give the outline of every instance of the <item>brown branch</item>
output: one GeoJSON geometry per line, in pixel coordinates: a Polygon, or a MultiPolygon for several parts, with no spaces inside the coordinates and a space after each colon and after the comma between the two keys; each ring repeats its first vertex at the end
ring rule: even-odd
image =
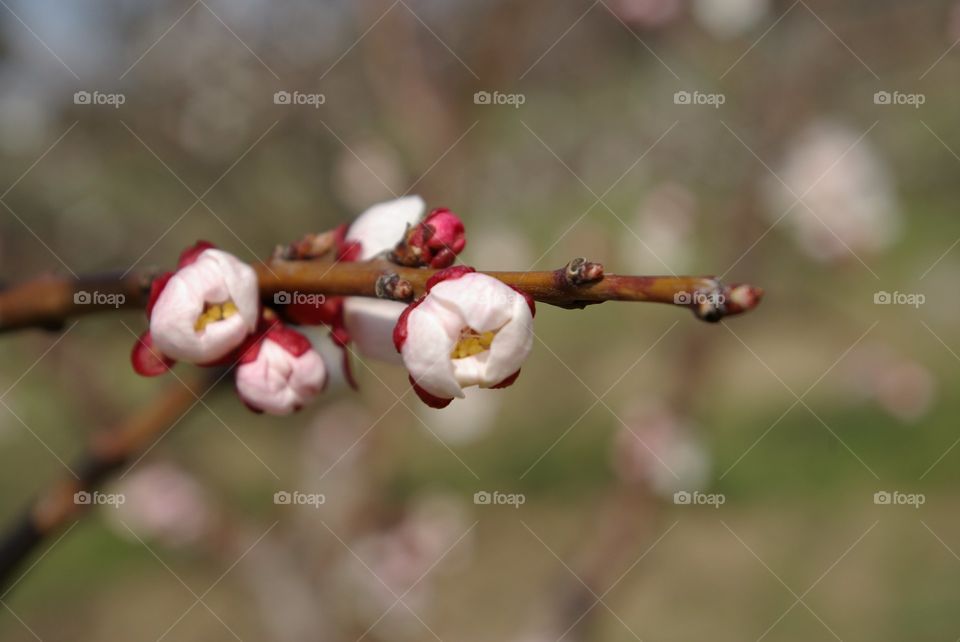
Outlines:
{"type": "Polygon", "coordinates": [[[75,494],[82,491],[91,492],[97,489],[111,476],[149,447],[184,415],[216,380],[207,375],[199,375],[192,379],[172,383],[150,403],[123,422],[113,428],[94,435],[86,453],[70,472],[34,500],[7,531],[0,536],[0,589],[6,590],[14,581],[14,573],[44,540],[62,530],[92,506],[75,501],[75,494]]]}
{"type": "Polygon", "coordinates": [[[60,329],[68,319],[90,313],[121,308],[144,308],[149,295],[150,284],[156,273],[152,272],[126,274],[107,274],[74,278],[57,275],[45,275],[0,291],[0,332],[4,332],[33,327],[56,330],[60,329]],[[91,294],[90,302],[84,302],[83,294],[91,294]]]}
{"type": "MultiPolygon", "coordinates": [[[[485,272],[490,275],[529,294],[537,301],[566,308],[577,308],[608,301],[656,302],[691,308],[702,320],[713,321],[750,310],[759,302],[763,290],[749,285],[725,286],[711,276],[640,276],[604,275],[602,265],[575,258],[566,267],[552,271],[526,272],[485,272]]],[[[125,276],[115,275],[74,278],[59,276],[47,276],[25,282],[0,292],[0,332],[32,327],[58,329],[69,318],[95,312],[123,309],[142,309],[146,304],[153,273],[133,273],[125,276]]],[[[287,261],[274,259],[266,263],[254,263],[264,301],[271,304],[277,292],[315,293],[336,296],[358,296],[375,297],[384,295],[382,279],[393,276],[394,291],[422,294],[428,280],[436,270],[404,267],[384,261],[336,263],[323,260],[287,261]]]]}

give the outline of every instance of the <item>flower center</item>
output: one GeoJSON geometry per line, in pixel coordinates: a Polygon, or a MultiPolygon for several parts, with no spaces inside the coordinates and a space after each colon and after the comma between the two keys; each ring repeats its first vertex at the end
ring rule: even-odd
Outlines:
{"type": "Polygon", "coordinates": [[[198,318],[195,324],[195,328],[197,332],[203,331],[208,325],[228,318],[238,313],[236,305],[231,299],[223,303],[205,303],[204,311],[198,318]]]}
{"type": "Polygon", "coordinates": [[[470,357],[485,351],[489,349],[497,332],[493,331],[480,333],[468,327],[461,330],[459,340],[452,350],[451,355],[451,359],[460,359],[470,357]]]}

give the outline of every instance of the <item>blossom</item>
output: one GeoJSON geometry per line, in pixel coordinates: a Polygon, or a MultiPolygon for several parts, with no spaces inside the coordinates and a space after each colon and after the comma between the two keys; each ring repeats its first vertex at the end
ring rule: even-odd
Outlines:
{"type": "Polygon", "coordinates": [[[322,358],[304,335],[279,323],[274,323],[243,355],[236,373],[236,387],[241,398],[252,410],[275,415],[287,415],[300,409],[318,395],[324,388],[327,378],[327,370],[322,358]]]}
{"type": "Polygon", "coordinates": [[[710,458],[702,443],[697,439],[695,430],[681,415],[662,405],[640,402],[622,414],[627,418],[625,425],[616,433],[612,445],[612,463],[615,471],[624,483],[646,487],[655,494],[663,498],[669,498],[675,491],[702,488],[709,478],[710,458]]]}
{"type": "Polygon", "coordinates": [[[347,553],[332,568],[337,586],[345,588],[332,597],[336,600],[344,600],[341,609],[365,620],[383,619],[391,632],[391,639],[418,639],[423,627],[405,611],[390,608],[400,593],[412,609],[419,610],[436,601],[439,587],[437,576],[462,571],[464,564],[469,564],[474,556],[475,538],[470,526],[469,515],[461,500],[447,495],[438,494],[416,497],[411,504],[402,507],[395,522],[385,528],[361,535],[350,547],[365,564],[358,565],[352,553],[347,553]]]}
{"type": "Polygon", "coordinates": [[[393,250],[404,238],[407,229],[419,223],[423,217],[427,205],[421,197],[412,195],[377,204],[367,209],[347,228],[344,240],[347,247],[353,245],[360,249],[355,253],[341,250],[341,257],[346,254],[346,260],[369,260],[385,252],[393,250]]]}
{"type": "Polygon", "coordinates": [[[757,25],[769,11],[769,0],[694,0],[691,6],[691,12],[696,22],[713,36],[719,39],[730,39],[744,34],[757,25]]]}
{"type": "Polygon", "coordinates": [[[883,410],[903,423],[910,424],[916,423],[930,411],[936,402],[938,394],[938,381],[929,368],[921,362],[899,353],[886,343],[860,346],[848,359],[844,379],[847,389],[840,391],[845,401],[873,401],[883,410]]]}
{"type": "Polygon", "coordinates": [[[362,297],[347,297],[343,306],[343,322],[350,339],[356,344],[357,350],[362,356],[393,364],[400,365],[400,358],[392,343],[393,330],[406,307],[405,303],[362,297]]]}
{"type": "Polygon", "coordinates": [[[789,147],[786,157],[776,170],[779,178],[769,180],[766,195],[770,218],[776,224],[783,218],[784,227],[789,227],[802,251],[817,261],[829,263],[864,253],[875,253],[886,249],[896,241],[902,225],[894,184],[888,167],[884,160],[857,131],[833,121],[816,121],[805,129],[789,147]]]}
{"type": "Polygon", "coordinates": [[[464,224],[458,216],[446,208],[437,208],[424,217],[426,205],[420,196],[407,196],[373,206],[361,214],[344,232],[339,251],[340,260],[369,260],[388,253],[391,260],[400,264],[413,267],[426,266],[437,268],[446,268],[454,263],[457,255],[465,248],[466,241],[464,224]]]}
{"type": "Polygon", "coordinates": [[[654,29],[666,26],[676,20],[681,14],[683,7],[681,0],[618,0],[610,5],[612,10],[617,17],[627,22],[642,28],[654,29]]]}
{"type": "Polygon", "coordinates": [[[237,349],[256,328],[259,316],[259,293],[256,273],[252,268],[235,257],[204,242],[200,242],[182,253],[177,272],[164,274],[153,282],[147,310],[151,328],[134,347],[133,359],[134,367],[140,374],[150,376],[162,373],[178,359],[202,365],[218,362],[237,349]]]}
{"type": "Polygon", "coordinates": [[[683,272],[689,269],[696,255],[695,234],[698,225],[696,197],[686,186],[672,182],[665,182],[656,186],[644,197],[633,220],[628,222],[637,233],[623,235],[620,244],[622,261],[640,273],[661,270],[668,266],[671,271],[683,272]]]}
{"type": "MultiPolygon", "coordinates": [[[[425,217],[426,205],[420,196],[408,196],[375,205],[366,210],[348,227],[344,229],[339,251],[340,261],[368,260],[391,251],[391,259],[407,265],[416,266],[448,267],[465,247],[466,241],[463,222],[447,208],[437,208],[425,217]]],[[[361,297],[327,298],[327,307],[332,309],[337,305],[336,314],[321,319],[318,314],[314,316],[334,329],[338,341],[345,347],[352,340],[361,356],[398,364],[400,360],[392,344],[393,329],[406,306],[402,303],[361,297]]]]}
{"type": "Polygon", "coordinates": [[[464,398],[463,388],[475,385],[485,388],[496,388],[510,386],[517,378],[521,366],[532,348],[534,304],[531,298],[490,276],[475,272],[472,268],[460,266],[440,271],[428,281],[426,294],[405,309],[394,330],[394,345],[401,356],[417,395],[428,405],[437,408],[445,407],[454,398],[464,398]]]}
{"type": "Polygon", "coordinates": [[[217,515],[208,495],[197,479],[178,467],[169,463],[153,463],[139,466],[116,488],[127,500],[105,512],[111,519],[109,523],[114,526],[118,534],[126,537],[156,539],[170,546],[183,546],[198,543],[215,525],[217,515]]]}

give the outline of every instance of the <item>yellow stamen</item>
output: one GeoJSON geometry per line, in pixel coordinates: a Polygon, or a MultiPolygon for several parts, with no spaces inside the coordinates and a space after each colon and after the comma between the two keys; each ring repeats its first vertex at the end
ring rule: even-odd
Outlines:
{"type": "Polygon", "coordinates": [[[494,339],[496,333],[492,331],[481,333],[468,328],[461,331],[461,336],[451,353],[451,358],[456,359],[464,358],[476,355],[489,349],[494,339]]]}
{"type": "Polygon", "coordinates": [[[233,301],[229,300],[223,303],[213,304],[207,303],[202,314],[198,318],[195,324],[195,330],[199,332],[203,331],[207,326],[218,321],[226,319],[238,313],[237,308],[233,301]]]}

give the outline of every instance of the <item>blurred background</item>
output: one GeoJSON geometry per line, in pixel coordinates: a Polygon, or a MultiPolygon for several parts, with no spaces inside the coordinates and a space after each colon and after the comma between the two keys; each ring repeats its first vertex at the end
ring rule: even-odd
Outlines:
{"type": "MultiPolygon", "coordinates": [[[[45,544],[41,558],[0,601],[3,640],[771,640],[951,640],[960,637],[960,486],[956,484],[960,299],[952,294],[960,264],[958,91],[960,6],[947,1],[613,0],[107,1],[94,3],[0,1],[0,279],[172,266],[181,248],[203,237],[249,261],[268,256],[274,246],[345,222],[373,203],[409,192],[451,208],[468,223],[466,263],[488,269],[555,269],[577,255],[601,261],[611,273],[712,274],[765,287],[765,302],[755,313],[710,326],[673,307],[609,303],[574,312],[539,305],[534,352],[515,387],[476,394],[439,413],[418,405],[400,368],[355,362],[361,391],[335,390],[291,420],[250,415],[227,387],[213,392],[107,490],[127,498],[122,508],[103,506],[45,544]],[[317,501],[283,504],[284,491],[317,501]]],[[[124,312],[87,318],[59,333],[32,331],[1,337],[0,518],[10,520],[81,453],[88,435],[134,413],[173,380],[139,379],[127,357],[143,315],[124,312]]]]}

